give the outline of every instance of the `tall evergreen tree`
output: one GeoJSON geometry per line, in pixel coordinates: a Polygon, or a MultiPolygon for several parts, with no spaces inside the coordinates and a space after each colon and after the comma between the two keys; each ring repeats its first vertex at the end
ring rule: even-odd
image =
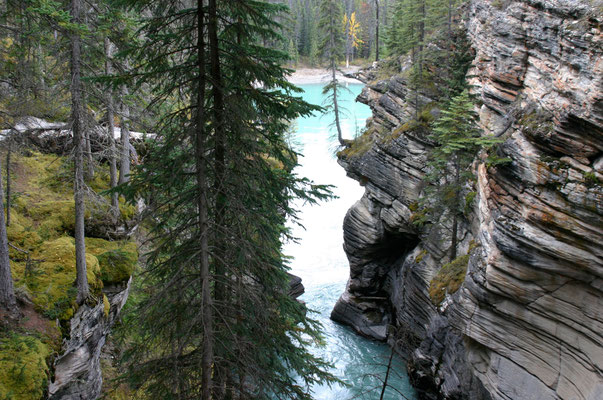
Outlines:
{"type": "Polygon", "coordinates": [[[467,205],[466,200],[462,194],[468,184],[475,179],[471,166],[478,153],[483,149],[487,149],[502,140],[492,136],[480,136],[480,130],[477,124],[477,115],[474,110],[474,105],[466,89],[451,100],[446,108],[442,110],[442,116],[436,121],[430,138],[437,144],[431,152],[428,164],[429,172],[426,177],[426,186],[422,199],[422,203],[425,211],[424,218],[416,221],[422,223],[426,221],[443,226],[450,224],[451,240],[450,252],[449,256],[451,261],[456,258],[457,250],[458,224],[467,205]]]}
{"type": "Polygon", "coordinates": [[[2,182],[1,172],[0,174],[0,307],[7,311],[10,315],[14,315],[17,311],[16,296],[15,298],[14,288],[10,265],[8,244],[4,213],[2,182]]]}
{"type": "Polygon", "coordinates": [[[376,13],[375,18],[375,61],[379,61],[380,56],[379,52],[380,48],[380,41],[379,36],[380,30],[380,19],[379,15],[380,13],[379,0],[375,0],[375,9],[376,13]]]}
{"type": "Polygon", "coordinates": [[[338,141],[341,146],[345,146],[340,121],[340,111],[338,103],[338,93],[342,88],[337,79],[338,63],[341,59],[343,54],[344,40],[340,25],[344,15],[341,7],[341,3],[337,0],[322,0],[320,7],[320,11],[321,17],[319,23],[323,34],[323,38],[319,48],[323,58],[327,60],[328,64],[328,69],[331,75],[331,80],[323,89],[323,94],[327,94],[325,112],[333,111],[334,117],[334,124],[336,128],[338,141]]]}
{"type": "Polygon", "coordinates": [[[81,0],[71,0],[70,15],[71,13],[72,30],[70,38],[71,48],[71,76],[72,126],[74,149],[74,191],[75,213],[75,231],[76,265],[77,302],[80,304],[85,301],[89,294],[89,288],[87,278],[87,272],[85,248],[85,229],[84,176],[84,164],[83,159],[84,155],[83,130],[83,113],[81,79],[81,0]]]}
{"type": "Polygon", "coordinates": [[[129,191],[145,195],[152,206],[150,248],[144,280],[145,295],[131,328],[136,330],[135,343],[127,354],[132,385],[159,398],[273,398],[310,399],[309,384],[334,379],[322,369],[326,366],[304,348],[318,336],[316,323],[304,315],[303,306],[287,296],[288,278],[280,241],[290,236],[285,224],[286,215],[295,215],[289,204],[297,195],[312,201],[325,195],[324,189],[292,175],[296,157],[286,145],[284,134],[292,120],[315,109],[294,96],[294,88],[286,81],[283,66],[288,54],[260,45],[279,38],[276,15],[284,11],[283,6],[254,1],[195,3],[185,7],[178,1],[160,3],[146,0],[135,3],[137,14],[146,15],[141,44],[134,47],[137,57],[136,77],[154,90],[153,109],[165,116],[154,129],[159,139],[151,145],[144,164],[133,173],[129,191]]]}

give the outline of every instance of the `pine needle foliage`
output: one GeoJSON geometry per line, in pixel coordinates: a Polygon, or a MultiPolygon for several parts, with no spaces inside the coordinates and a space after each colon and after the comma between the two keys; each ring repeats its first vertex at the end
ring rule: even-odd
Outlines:
{"type": "Polygon", "coordinates": [[[458,221],[467,207],[463,193],[475,179],[472,164],[480,151],[489,149],[494,145],[501,142],[501,139],[491,136],[481,136],[481,132],[477,124],[478,117],[474,109],[474,104],[466,88],[451,100],[441,112],[441,116],[434,124],[430,138],[436,145],[430,152],[428,164],[428,173],[425,178],[426,185],[421,200],[421,207],[423,211],[415,216],[414,223],[418,225],[429,223],[443,225],[449,220],[452,224],[451,232],[452,239],[450,259],[456,259],[456,241],[458,226],[458,221]]]}
{"type": "Polygon", "coordinates": [[[287,53],[261,46],[261,42],[281,40],[277,16],[286,9],[281,5],[258,1],[219,2],[203,6],[201,1],[186,8],[181,2],[136,1],[134,11],[144,16],[140,42],[130,51],[137,61],[134,76],[138,84],[152,87],[151,111],[164,116],[154,130],[159,137],[150,145],[145,162],[136,170],[126,191],[131,199],[142,195],[150,206],[148,254],[138,304],[125,319],[130,347],[125,356],[129,372],[124,377],[132,387],[155,398],[170,399],[207,398],[202,378],[208,342],[211,346],[211,399],[311,399],[310,384],[335,382],[335,378],[325,371],[328,365],[310,353],[307,346],[321,341],[318,323],[306,315],[303,305],[288,296],[288,268],[280,247],[283,239],[292,239],[286,224],[287,217],[296,220],[296,211],[290,206],[296,197],[312,202],[329,197],[328,188],[294,175],[297,156],[287,145],[284,137],[291,121],[316,110],[296,96],[296,89],[286,81],[287,53]],[[208,251],[210,276],[204,278],[199,266],[199,256],[208,251]],[[203,279],[209,279],[211,304],[202,297],[203,279]],[[200,222],[200,197],[206,202],[206,229],[200,222]],[[211,307],[212,329],[207,331],[207,306],[211,307]],[[198,180],[200,168],[205,171],[206,183],[198,180]],[[206,251],[202,247],[203,239],[209,241],[206,251]]]}

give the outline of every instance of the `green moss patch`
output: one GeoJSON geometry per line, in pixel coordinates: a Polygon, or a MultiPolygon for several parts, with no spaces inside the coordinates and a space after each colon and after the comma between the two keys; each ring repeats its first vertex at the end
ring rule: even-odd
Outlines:
{"type": "MultiPolygon", "coordinates": [[[[62,327],[73,316],[76,309],[76,291],[75,242],[71,236],[74,226],[73,183],[71,162],[66,158],[30,152],[27,157],[14,153],[11,165],[11,217],[7,232],[9,243],[19,249],[10,248],[11,267],[16,289],[27,295],[33,303],[33,307],[26,306],[22,310],[25,315],[14,332],[0,332],[0,399],[38,400],[44,397],[49,375],[50,354],[60,346],[60,334],[53,320],[59,319],[62,327]],[[36,338],[27,333],[36,332],[36,338]]],[[[136,243],[130,241],[114,242],[101,239],[86,238],[87,277],[92,295],[98,299],[102,297],[105,315],[109,316],[110,306],[108,299],[101,291],[105,283],[125,282],[136,268],[138,256],[136,243]]],[[[108,197],[96,196],[87,200],[86,223],[98,226],[112,220],[108,197]]],[[[108,175],[102,166],[89,186],[95,191],[106,190],[108,186],[108,175]]],[[[120,201],[121,218],[130,219],[135,216],[135,208],[120,201]]]]}
{"type": "Polygon", "coordinates": [[[127,281],[134,271],[137,265],[138,255],[136,244],[132,242],[111,242],[100,239],[87,239],[88,251],[96,256],[99,262],[100,268],[100,277],[105,284],[113,284],[127,281]]]}
{"type": "MultiPolygon", "coordinates": [[[[47,241],[34,255],[35,259],[40,260],[31,273],[24,277],[34,303],[48,318],[66,320],[73,316],[75,306],[76,290],[74,284],[76,278],[75,261],[75,248],[74,239],[69,237],[62,237],[51,241],[47,241]]],[[[90,286],[91,293],[99,295],[103,285],[100,279],[100,268],[98,260],[94,255],[86,253],[86,258],[88,282],[90,286]]]]}
{"type": "Polygon", "coordinates": [[[350,144],[350,145],[338,153],[338,157],[349,158],[360,157],[370,150],[373,145],[375,141],[374,139],[375,129],[367,129],[360,135],[355,138],[350,144]]]}
{"type": "Polygon", "coordinates": [[[450,294],[455,293],[460,287],[464,281],[469,261],[469,254],[468,254],[455,258],[452,262],[444,265],[430,283],[429,294],[432,301],[435,305],[439,305],[444,299],[447,293],[450,294]]]}
{"type": "Polygon", "coordinates": [[[43,398],[47,385],[49,370],[46,359],[51,353],[49,347],[36,338],[29,336],[10,334],[8,335],[0,336],[0,399],[29,400],[38,400],[43,398]]]}
{"type": "MultiPolygon", "coordinates": [[[[7,232],[9,242],[24,251],[10,249],[12,273],[17,286],[29,294],[37,310],[48,318],[67,320],[74,314],[76,291],[74,284],[76,280],[74,239],[70,236],[74,229],[74,211],[71,164],[66,158],[30,152],[30,156],[14,155],[12,166],[13,203],[11,209],[11,222],[7,232]]],[[[127,280],[136,266],[138,256],[135,242],[112,242],[100,239],[86,239],[86,258],[91,294],[100,297],[104,279],[108,284],[127,280]]],[[[86,222],[101,224],[111,220],[109,201],[86,208],[86,222]]],[[[90,187],[100,190],[108,189],[108,175],[100,167],[90,187]]],[[[134,207],[121,202],[120,206],[125,218],[132,218],[135,213],[134,207]]]]}

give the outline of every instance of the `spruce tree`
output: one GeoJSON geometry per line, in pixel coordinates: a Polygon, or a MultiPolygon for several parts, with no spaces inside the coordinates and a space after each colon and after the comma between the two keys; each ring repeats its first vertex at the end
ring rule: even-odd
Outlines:
{"type": "Polygon", "coordinates": [[[4,209],[3,200],[2,177],[0,172],[0,307],[7,311],[9,315],[15,315],[17,312],[17,306],[10,264],[8,244],[6,228],[3,209],[4,209]]]}
{"type": "Polygon", "coordinates": [[[414,221],[420,224],[428,222],[442,226],[450,224],[451,243],[449,256],[451,261],[456,258],[457,250],[458,225],[468,204],[463,194],[467,187],[475,178],[471,166],[475,158],[482,149],[488,149],[501,140],[492,136],[480,136],[481,132],[477,124],[477,115],[474,110],[474,105],[466,88],[464,91],[452,98],[448,105],[443,109],[441,117],[435,122],[430,138],[436,144],[430,153],[428,167],[429,172],[425,180],[427,184],[421,202],[424,209],[421,218],[414,221]]]}
{"type": "Polygon", "coordinates": [[[153,130],[159,138],[151,144],[144,164],[137,168],[127,189],[130,199],[142,194],[150,204],[150,248],[145,269],[142,300],[128,324],[135,332],[133,345],[126,354],[130,384],[156,398],[310,398],[309,385],[319,381],[330,382],[334,378],[324,371],[325,363],[311,355],[305,347],[318,338],[317,323],[306,316],[302,306],[287,295],[288,280],[286,263],[281,252],[281,240],[290,236],[284,220],[295,213],[290,204],[296,196],[312,201],[326,195],[324,188],[292,175],[297,159],[285,142],[284,134],[293,119],[316,110],[299,99],[285,78],[287,54],[260,44],[279,39],[277,17],[285,9],[280,5],[246,0],[235,4],[211,1],[206,8],[201,1],[186,9],[178,2],[139,1],[135,10],[139,15],[150,15],[141,31],[142,43],[133,47],[140,84],[151,86],[155,97],[150,105],[163,117],[153,130]]]}
{"type": "Polygon", "coordinates": [[[344,15],[339,0],[322,0],[320,7],[320,11],[321,17],[319,22],[323,37],[319,49],[323,57],[328,63],[328,69],[331,76],[331,80],[323,89],[323,94],[327,95],[325,112],[333,112],[334,116],[334,122],[337,132],[337,138],[341,146],[345,146],[345,142],[343,138],[340,121],[340,111],[338,103],[338,91],[344,90],[337,80],[338,62],[341,60],[343,53],[344,40],[340,25],[344,15]]]}
{"type": "Polygon", "coordinates": [[[89,294],[89,288],[87,278],[87,268],[86,264],[84,220],[85,216],[84,191],[84,164],[83,159],[84,155],[83,130],[83,112],[81,80],[81,0],[71,0],[70,12],[73,26],[70,38],[71,50],[71,85],[72,115],[71,119],[73,136],[74,150],[74,191],[75,213],[75,232],[76,266],[77,301],[79,305],[85,301],[89,294]]]}

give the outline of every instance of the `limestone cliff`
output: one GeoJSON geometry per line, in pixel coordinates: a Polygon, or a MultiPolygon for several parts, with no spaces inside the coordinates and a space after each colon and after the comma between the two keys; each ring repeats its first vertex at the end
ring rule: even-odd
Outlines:
{"type": "MultiPolygon", "coordinates": [[[[359,98],[371,106],[374,116],[363,139],[340,157],[340,164],[367,188],[364,197],[350,209],[344,222],[345,249],[352,269],[348,287],[332,313],[334,319],[350,324],[363,334],[383,339],[391,323],[398,335],[389,339],[408,355],[410,376],[424,398],[563,399],[597,399],[603,392],[603,284],[602,216],[603,212],[603,63],[602,10],[595,2],[560,0],[470,1],[464,22],[475,56],[468,80],[481,103],[480,118],[484,134],[491,133],[506,139],[498,151],[513,161],[493,169],[477,163],[476,201],[461,230],[459,252],[470,256],[463,286],[436,307],[429,297],[429,285],[446,261],[445,253],[450,244],[447,233],[419,230],[410,222],[420,193],[429,143],[419,130],[407,127],[412,110],[404,75],[370,83],[359,98]]],[[[376,78],[370,71],[362,76],[368,81],[376,78]]]]}

